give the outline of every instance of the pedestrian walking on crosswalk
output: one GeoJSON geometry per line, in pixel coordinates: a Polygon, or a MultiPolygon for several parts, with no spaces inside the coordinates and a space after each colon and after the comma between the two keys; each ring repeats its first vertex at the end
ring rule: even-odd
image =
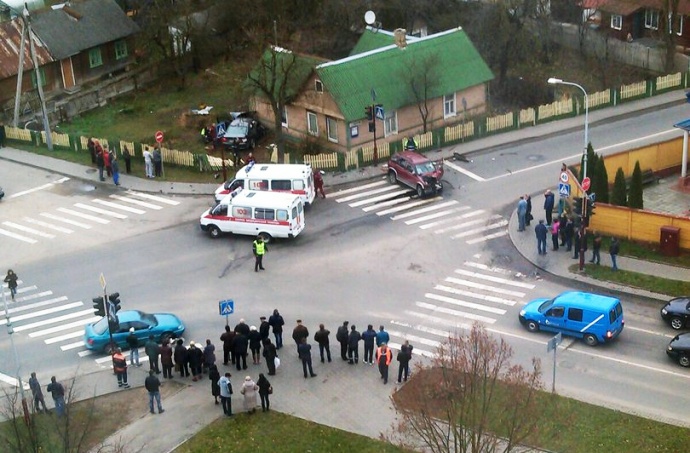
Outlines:
{"type": "Polygon", "coordinates": [[[10,268],[7,272],[6,276],[3,281],[8,284],[8,287],[10,291],[11,299],[14,300],[17,292],[17,288],[18,284],[17,282],[18,278],[15,272],[10,268]]]}

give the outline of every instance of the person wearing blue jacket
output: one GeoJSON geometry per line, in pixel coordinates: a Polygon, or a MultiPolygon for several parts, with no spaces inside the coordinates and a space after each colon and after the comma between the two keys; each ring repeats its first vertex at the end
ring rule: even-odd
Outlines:
{"type": "Polygon", "coordinates": [[[373,355],[374,353],[374,347],[377,335],[371,324],[369,324],[367,330],[361,334],[364,344],[364,356],[363,363],[373,365],[374,361],[373,355]]]}
{"type": "Polygon", "coordinates": [[[376,346],[379,347],[383,344],[388,344],[390,339],[390,337],[388,333],[384,330],[384,326],[380,324],[379,331],[376,335],[376,346]]]}

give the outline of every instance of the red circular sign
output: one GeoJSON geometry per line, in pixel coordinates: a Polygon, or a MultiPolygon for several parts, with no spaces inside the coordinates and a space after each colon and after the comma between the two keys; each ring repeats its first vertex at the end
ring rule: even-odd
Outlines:
{"type": "Polygon", "coordinates": [[[591,181],[589,177],[585,177],[582,181],[581,186],[582,184],[582,188],[584,191],[588,191],[589,190],[591,185],[591,181]]]}
{"type": "Polygon", "coordinates": [[[164,135],[162,131],[157,131],[155,134],[155,139],[158,143],[162,143],[164,138],[164,135]]]}

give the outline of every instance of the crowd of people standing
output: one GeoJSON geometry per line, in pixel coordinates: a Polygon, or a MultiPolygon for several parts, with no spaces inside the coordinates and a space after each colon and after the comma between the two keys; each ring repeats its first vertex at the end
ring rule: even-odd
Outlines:
{"type": "MultiPolygon", "coordinates": [[[[97,139],[93,138],[89,138],[87,142],[87,148],[91,157],[91,161],[98,169],[98,176],[100,181],[104,181],[108,178],[112,178],[114,184],[120,186],[120,170],[118,153],[113,149],[109,149],[107,144],[103,144],[97,139]]],[[[163,173],[163,163],[162,154],[160,149],[157,145],[152,151],[148,146],[144,146],[142,152],[146,177],[149,178],[162,177],[163,173]]],[[[127,146],[123,146],[121,153],[122,160],[124,160],[126,174],[131,174],[132,170],[132,164],[133,150],[130,150],[127,146]]]]}

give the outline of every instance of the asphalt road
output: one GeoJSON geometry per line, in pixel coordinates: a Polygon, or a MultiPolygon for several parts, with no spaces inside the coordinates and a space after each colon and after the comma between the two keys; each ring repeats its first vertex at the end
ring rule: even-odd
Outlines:
{"type": "MultiPolygon", "coordinates": [[[[477,321],[504,338],[514,347],[516,361],[527,365],[534,356],[542,360],[545,387],[550,388],[552,356],[546,353],[547,334],[529,334],[518,324],[517,313],[532,298],[550,296],[574,286],[571,282],[540,275],[516,253],[505,232],[519,194],[534,193],[534,213],[538,217],[543,189],[556,186],[559,164],[578,162],[583,143],[581,131],[537,139],[472,155],[471,162],[447,162],[444,193],[439,197],[421,201],[408,193],[390,195],[398,189],[379,177],[342,187],[308,209],[306,231],[294,240],[270,244],[264,272],[254,273],[250,237],[227,237],[213,241],[198,229],[198,216],[212,201],[212,197],[150,196],[94,188],[80,181],[65,180],[49,172],[4,165],[0,169],[3,185],[14,185],[12,194],[25,193],[3,201],[0,228],[22,236],[27,232],[5,222],[36,229],[54,237],[39,236],[34,244],[0,233],[4,262],[16,270],[25,290],[11,308],[24,376],[34,369],[57,375],[94,372],[110,365],[109,357],[87,352],[81,343],[80,326],[90,318],[91,298],[100,294],[99,274],[105,274],[109,292],[120,291],[123,308],[175,312],[187,323],[186,339],[217,341],[226,319],[218,315],[218,300],[234,299],[237,312],[228,319],[232,326],[241,318],[258,325],[259,317],[278,308],[286,319],[286,357],[295,354],[289,332],[299,317],[313,332],[321,321],[333,331],[345,319],[362,331],[369,324],[387,326],[394,348],[408,338],[419,355],[429,357],[448,332],[461,331],[477,321]],[[46,223],[74,231],[70,233],[45,227],[46,223]],[[64,217],[91,227],[85,228],[64,222],[64,217]],[[140,213],[102,202],[119,204],[144,212],[140,213]]],[[[593,348],[568,339],[557,352],[557,391],[580,399],[685,425],[689,373],[666,359],[664,349],[673,333],[658,318],[657,306],[625,297],[626,330],[616,343],[593,348]]],[[[591,126],[589,136],[597,151],[611,152],[679,134],[669,126],[683,116],[684,106],[591,126]]],[[[10,361],[1,363],[0,372],[6,378],[15,374],[10,361]]],[[[10,351],[6,333],[0,334],[3,351],[10,351]]]]}

